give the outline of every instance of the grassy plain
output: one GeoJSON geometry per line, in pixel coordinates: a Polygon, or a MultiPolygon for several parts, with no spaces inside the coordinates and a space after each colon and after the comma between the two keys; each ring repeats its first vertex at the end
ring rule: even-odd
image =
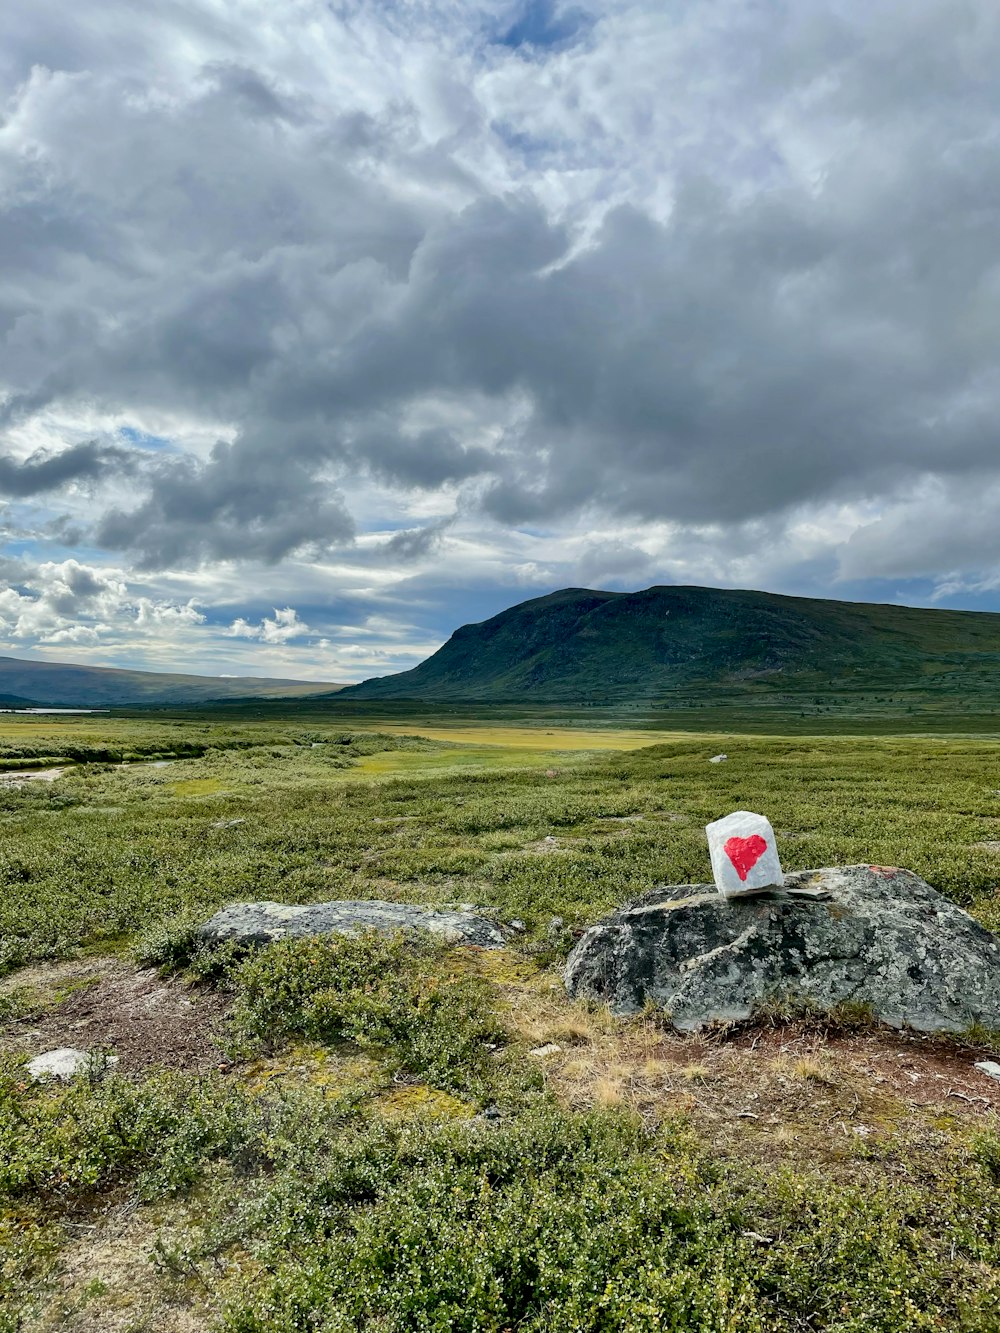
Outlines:
{"type": "Polygon", "coordinates": [[[0,724],[0,759],[9,770],[66,761],[59,779],[0,788],[0,1091],[0,1330],[366,1331],[693,1330],[697,1333],[849,1333],[1000,1329],[1000,1135],[991,1084],[971,1069],[975,1049],[803,1024],[681,1039],[649,1016],[626,1024],[564,998],[556,969],[578,930],[656,883],[707,879],[703,823],[738,806],[766,810],[778,830],[787,869],[854,861],[906,865],[1000,930],[1000,746],[989,736],[843,736],[558,726],[558,717],[358,717],[310,709],[63,719],[7,717],[0,724]],[[371,897],[435,905],[471,903],[525,927],[502,955],[366,940],[274,946],[248,961],[207,955],[192,945],[191,925],[227,902],[258,897],[302,903],[336,897],[371,897]],[[53,1032],[72,1032],[134,976],[145,978],[135,1020],[155,1031],[155,1003],[225,1015],[209,1062],[150,1056],[62,1088],[30,1084],[22,1060],[53,1032]],[[150,964],[181,971],[177,980],[148,980],[150,964]]]}

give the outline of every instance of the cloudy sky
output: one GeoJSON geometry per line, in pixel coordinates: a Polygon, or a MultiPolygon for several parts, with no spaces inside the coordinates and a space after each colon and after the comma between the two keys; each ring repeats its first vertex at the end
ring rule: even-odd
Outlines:
{"type": "Polygon", "coordinates": [[[860,599],[1000,610],[1000,5],[990,0],[288,0],[32,0],[5,13],[0,65],[0,653],[104,664],[348,681],[413,666],[462,623],[559,587],[701,583],[860,599]]]}

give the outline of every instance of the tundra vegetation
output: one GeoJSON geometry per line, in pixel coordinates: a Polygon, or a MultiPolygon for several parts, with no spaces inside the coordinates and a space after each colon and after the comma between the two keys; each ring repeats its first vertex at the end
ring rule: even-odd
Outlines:
{"type": "Polygon", "coordinates": [[[75,1330],[380,1331],[671,1330],[699,1333],[889,1333],[949,1329],[994,1333],[1000,1323],[1000,1087],[972,1067],[996,1048],[993,1033],[939,1041],[875,1030],[862,1014],[765,1016],[741,1028],[681,1038],[654,1012],[626,1022],[565,998],[557,970],[582,927],[653,885],[710,878],[703,824],[734,808],[766,810],[787,869],[860,861],[909,867],[993,929],[1000,929],[1000,776],[991,737],[814,735],[505,728],[494,719],[354,725],[314,705],[302,712],[3,719],[0,745],[0,1083],[0,1331],[75,1330]],[[277,943],[248,956],[199,946],[195,925],[233,900],[315,901],[370,897],[437,906],[471,903],[514,928],[506,951],[453,950],[428,940],[366,936],[277,943]],[[122,1058],[64,1084],[36,1084],[25,1074],[28,1055],[103,1022],[122,1058]],[[111,1008],[130,988],[152,1039],[140,1052],[118,1047],[111,1008]],[[157,1040],[159,1014],[204,1014],[202,1048],[157,1040]],[[66,768],[53,783],[8,776],[52,765],[66,768]]]}

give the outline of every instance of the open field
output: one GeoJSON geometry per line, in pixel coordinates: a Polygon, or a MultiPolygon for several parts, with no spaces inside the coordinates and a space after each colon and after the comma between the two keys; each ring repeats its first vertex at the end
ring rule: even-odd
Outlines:
{"type": "Polygon", "coordinates": [[[654,884],[708,878],[703,823],[741,805],[771,816],[787,869],[856,861],[909,866],[994,929],[1000,929],[1000,744],[985,737],[754,734],[602,725],[562,730],[553,718],[372,718],[348,729],[337,712],[225,710],[215,714],[0,719],[0,759],[9,770],[66,764],[59,778],[0,790],[0,1283],[3,1333],[51,1330],[328,1330],[694,1330],[698,1333],[853,1333],[1000,1328],[1000,1088],[971,1066],[993,1047],[987,1033],[963,1043],[805,1021],[681,1038],[648,1016],[626,1023],[564,997],[557,968],[579,929],[654,884]],[[192,945],[191,925],[225,903],[254,897],[306,903],[336,897],[371,897],[433,905],[471,903],[525,928],[497,955],[364,940],[274,947],[249,960],[210,957],[192,945]],[[115,1050],[118,1070],[62,1088],[38,1087],[24,1079],[24,1057],[63,1044],[115,1050]]]}
{"type": "Polygon", "coordinates": [[[210,713],[194,707],[185,712],[156,709],[133,710],[131,716],[151,721],[161,717],[197,721],[209,715],[216,721],[330,725],[359,730],[453,731],[471,728],[555,729],[623,733],[703,732],[770,735],[978,735],[1000,737],[1000,718],[994,681],[983,688],[937,690],[920,680],[892,691],[870,686],[834,690],[821,686],[802,692],[764,685],[680,691],[665,696],[654,706],[648,704],[494,703],[486,704],[375,700],[344,698],[250,701],[213,706],[210,713]]]}

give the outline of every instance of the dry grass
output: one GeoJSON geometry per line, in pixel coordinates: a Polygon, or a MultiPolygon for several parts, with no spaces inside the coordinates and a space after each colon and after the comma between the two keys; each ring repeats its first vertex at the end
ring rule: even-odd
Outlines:
{"type": "Polygon", "coordinates": [[[483,956],[472,964],[493,978],[501,993],[506,1023],[528,1050],[557,1045],[541,1062],[549,1086],[567,1107],[623,1106],[652,1123],[684,1112],[721,1153],[801,1166],[854,1161],[859,1148],[898,1131],[912,1137],[915,1145],[941,1135],[943,1125],[956,1134],[1000,1123],[1000,1087],[974,1070],[977,1051],[879,1027],[820,1028],[806,1021],[768,1024],[688,1035],[674,1032],[651,1014],[619,1019],[602,1007],[569,1000],[555,970],[505,970],[510,962],[483,956]]]}
{"type": "Polygon", "coordinates": [[[81,1222],[68,1221],[65,1225],[72,1238],[61,1250],[55,1282],[23,1325],[23,1333],[206,1333],[215,1313],[210,1307],[210,1292],[165,1280],[154,1256],[170,1243],[171,1234],[183,1231],[192,1221],[189,1205],[137,1207],[129,1200],[119,1200],[81,1222]]]}

